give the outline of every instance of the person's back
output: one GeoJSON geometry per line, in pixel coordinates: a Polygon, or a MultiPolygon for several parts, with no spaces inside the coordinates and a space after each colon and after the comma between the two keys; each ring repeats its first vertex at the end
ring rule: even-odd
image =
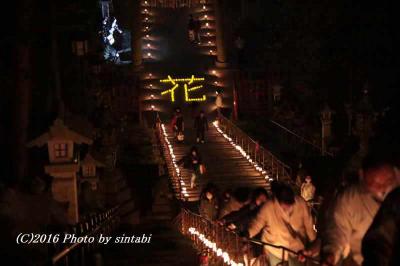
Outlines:
{"type": "Polygon", "coordinates": [[[229,201],[223,206],[222,207],[219,214],[219,219],[220,219],[232,212],[237,211],[250,202],[249,195],[250,197],[250,192],[248,188],[244,187],[238,187],[234,192],[232,197],[230,197],[229,201]]]}
{"type": "MultiPolygon", "coordinates": [[[[262,231],[262,241],[275,245],[283,246],[298,252],[304,249],[308,243],[314,241],[316,237],[316,233],[313,229],[313,221],[308,207],[305,201],[299,196],[295,195],[292,189],[286,185],[280,185],[273,200],[268,201],[262,206],[257,215],[250,223],[248,231],[249,236],[253,237],[262,231]]],[[[275,266],[282,256],[282,251],[276,248],[265,246],[264,251],[270,255],[270,263],[275,266]]],[[[292,263],[298,259],[286,254],[285,260],[289,260],[289,265],[296,265],[292,263]]]]}
{"type": "Polygon", "coordinates": [[[211,221],[214,221],[217,217],[218,211],[218,207],[217,200],[214,196],[212,199],[205,198],[207,197],[202,197],[200,201],[199,210],[200,215],[207,219],[211,221]]]}
{"type": "Polygon", "coordinates": [[[371,223],[379,207],[379,205],[365,189],[362,185],[358,184],[348,188],[341,194],[338,197],[335,204],[332,215],[328,221],[328,225],[324,234],[324,242],[323,253],[330,253],[335,251],[335,262],[339,261],[341,256],[345,258],[351,255],[355,261],[361,265],[362,258],[361,253],[361,240],[371,223]]]}
{"type": "Polygon", "coordinates": [[[322,257],[323,265],[335,264],[341,259],[352,260],[355,265],[362,265],[363,257],[361,253],[361,243],[364,236],[371,224],[385,196],[397,183],[396,175],[393,166],[385,156],[381,154],[369,154],[363,161],[361,174],[359,183],[348,188],[338,197],[327,224],[326,231],[322,234],[323,238],[322,257]]]}
{"type": "Polygon", "coordinates": [[[233,197],[231,197],[226,204],[223,205],[221,209],[219,215],[219,219],[220,219],[233,212],[238,210],[243,207],[243,203],[239,202],[233,197]]]}
{"type": "Polygon", "coordinates": [[[239,210],[231,213],[225,216],[222,222],[229,226],[231,224],[233,224],[239,232],[243,232],[247,230],[250,222],[257,214],[262,205],[269,199],[268,193],[265,189],[260,187],[252,191],[252,199],[250,203],[245,205],[239,210]]]}

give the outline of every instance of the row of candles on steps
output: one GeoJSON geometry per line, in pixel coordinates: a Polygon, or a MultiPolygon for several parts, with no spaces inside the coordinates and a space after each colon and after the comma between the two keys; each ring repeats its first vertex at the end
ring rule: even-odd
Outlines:
{"type": "MultiPolygon", "coordinates": [[[[148,1],[144,1],[143,5],[145,6],[143,12],[145,15],[144,21],[145,25],[144,30],[146,33],[145,37],[146,37],[147,40],[150,40],[150,37],[149,32],[150,28],[148,25],[148,24],[150,21],[149,15],[150,17],[151,15],[149,11],[149,5],[148,1]]],[[[146,55],[147,55],[147,58],[151,59],[153,55],[152,54],[149,50],[146,55]]],[[[151,44],[148,42],[146,45],[146,49],[151,49],[151,44]]]]}
{"type": "Polygon", "coordinates": [[[186,184],[181,177],[181,175],[179,167],[178,168],[176,157],[174,153],[173,147],[168,138],[168,133],[167,135],[166,129],[164,124],[161,125],[163,135],[165,142],[167,145],[169,153],[171,157],[173,167],[177,177],[178,177],[178,182],[180,182],[181,187],[182,191],[181,191],[185,198],[189,197],[189,195],[187,192],[187,186],[186,184]]]}
{"type": "MultiPolygon", "coordinates": [[[[150,43],[150,41],[149,43],[151,37],[149,33],[150,29],[148,23],[150,23],[150,16],[152,15],[150,11],[149,10],[150,6],[148,2],[149,1],[144,1],[143,4],[144,8],[143,13],[145,14],[144,21],[145,26],[144,28],[145,34],[146,32],[145,39],[149,41],[147,42],[145,45],[145,49],[149,49],[150,50],[152,47],[150,43]]],[[[153,58],[153,54],[149,51],[148,51],[146,55],[146,56],[148,59],[152,59],[153,58]]],[[[149,79],[152,79],[153,77],[152,73],[149,73],[148,76],[149,79]]],[[[155,109],[155,107],[152,103],[151,108],[152,111],[156,110],[155,109]]],[[[150,98],[152,99],[150,100],[154,100],[154,94],[151,94],[150,98]]],[[[150,84],[151,89],[152,88],[152,84],[150,84]]]]}
{"type": "Polygon", "coordinates": [[[252,160],[250,156],[251,155],[248,155],[242,147],[234,142],[233,139],[223,132],[219,126],[218,121],[214,121],[213,124],[217,131],[227,140],[228,140],[231,145],[242,154],[243,157],[247,159],[249,163],[251,163],[258,172],[265,177],[266,180],[270,181],[274,180],[266,173],[268,172],[261,167],[257,162],[252,160]]]}
{"type": "Polygon", "coordinates": [[[238,263],[231,259],[228,253],[220,248],[217,247],[216,243],[211,241],[212,240],[207,239],[205,235],[198,231],[194,227],[190,227],[188,230],[190,234],[196,236],[203,244],[217,255],[217,256],[222,258],[225,264],[235,266],[245,266],[241,263],[238,263]]]}
{"type": "MultiPolygon", "coordinates": [[[[204,23],[205,28],[211,30],[212,28],[212,27],[208,21],[211,21],[211,19],[209,19],[209,15],[205,14],[202,16],[202,20],[206,21],[205,25],[204,23]]],[[[202,8],[201,12],[206,12],[210,10],[205,6],[207,5],[203,5],[202,8]]],[[[212,47],[214,45],[212,41],[208,40],[206,45],[212,47]]],[[[215,50],[211,49],[207,52],[211,55],[215,55],[214,51],[215,50]]],[[[206,36],[208,39],[211,35],[211,32],[207,31],[209,32],[206,32],[206,36]]]]}

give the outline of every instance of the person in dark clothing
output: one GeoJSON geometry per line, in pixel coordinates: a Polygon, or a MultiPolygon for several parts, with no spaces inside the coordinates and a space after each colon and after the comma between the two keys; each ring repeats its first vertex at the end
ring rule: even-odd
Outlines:
{"type": "Polygon", "coordinates": [[[190,169],[194,172],[192,172],[191,183],[191,188],[193,188],[195,184],[195,181],[200,174],[201,176],[200,167],[202,161],[201,157],[198,151],[197,147],[193,146],[190,151],[190,153],[186,155],[177,162],[179,166],[180,165],[183,164],[185,168],[190,169]]]}
{"type": "Polygon", "coordinates": [[[394,266],[400,265],[400,258],[398,254],[400,250],[400,186],[390,192],[383,202],[371,225],[363,239],[362,244],[362,253],[364,260],[362,266],[394,266]]]}
{"type": "Polygon", "coordinates": [[[204,113],[204,111],[201,111],[199,116],[196,117],[194,126],[196,130],[196,141],[197,143],[201,141],[201,143],[204,143],[205,141],[205,130],[209,131],[207,130],[209,129],[208,125],[208,122],[206,117],[204,113]]]}
{"type": "Polygon", "coordinates": [[[235,211],[239,210],[244,206],[250,203],[251,199],[250,198],[251,190],[247,187],[237,187],[234,192],[230,198],[226,203],[221,206],[219,214],[219,218],[220,220],[224,218],[227,215],[235,211]]]}
{"type": "Polygon", "coordinates": [[[240,36],[237,36],[236,40],[235,38],[235,47],[237,51],[237,59],[238,67],[241,68],[244,62],[245,57],[244,56],[244,41],[240,36]]]}
{"type": "Polygon", "coordinates": [[[220,221],[224,224],[230,229],[240,232],[246,231],[251,220],[257,215],[258,211],[263,204],[268,200],[268,195],[267,191],[263,188],[257,188],[252,192],[251,203],[247,204],[237,211],[235,211],[223,217],[224,218],[220,221]]]}
{"type": "Polygon", "coordinates": [[[214,186],[207,185],[202,192],[200,197],[199,212],[200,215],[208,220],[213,221],[217,218],[219,205],[218,202],[216,190],[214,186]]]}
{"type": "Polygon", "coordinates": [[[184,119],[181,113],[178,113],[175,126],[176,128],[176,132],[178,141],[184,141],[178,137],[180,136],[184,136],[184,119]]]}
{"type": "Polygon", "coordinates": [[[232,189],[228,188],[230,189],[226,189],[225,192],[224,190],[221,196],[221,203],[225,205],[228,203],[231,198],[233,193],[232,189]]]}
{"type": "Polygon", "coordinates": [[[193,18],[193,15],[191,14],[190,13],[188,25],[189,38],[191,42],[194,42],[195,40],[195,22],[193,18]]]}
{"type": "Polygon", "coordinates": [[[180,108],[177,108],[173,117],[171,125],[173,129],[175,136],[178,141],[183,141],[179,139],[179,135],[184,136],[184,119],[182,114],[180,108]]]}
{"type": "Polygon", "coordinates": [[[194,21],[194,27],[195,41],[199,44],[201,44],[200,32],[201,28],[201,21],[198,19],[194,21]]]}
{"type": "Polygon", "coordinates": [[[188,29],[190,30],[194,30],[195,26],[195,22],[192,14],[189,15],[188,29]]]}

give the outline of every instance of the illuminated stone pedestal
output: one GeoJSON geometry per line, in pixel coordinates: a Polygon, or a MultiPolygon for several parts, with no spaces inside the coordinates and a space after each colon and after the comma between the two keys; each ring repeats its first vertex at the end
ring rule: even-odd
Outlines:
{"type": "Polygon", "coordinates": [[[65,164],[61,165],[47,165],[45,168],[45,172],[53,177],[51,192],[55,200],[63,203],[68,202],[68,209],[67,211],[68,223],[73,224],[77,223],[79,220],[78,206],[78,202],[77,179],[76,174],[79,170],[79,166],[76,164],[65,164]]]}

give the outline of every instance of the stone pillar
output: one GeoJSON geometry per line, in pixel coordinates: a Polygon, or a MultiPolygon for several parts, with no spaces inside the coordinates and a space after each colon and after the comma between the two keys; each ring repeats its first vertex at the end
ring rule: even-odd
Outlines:
{"type": "Polygon", "coordinates": [[[57,201],[64,203],[69,202],[67,213],[68,223],[73,224],[77,223],[79,220],[78,203],[78,199],[77,178],[76,174],[79,170],[79,166],[76,164],[69,165],[49,165],[45,167],[45,172],[53,177],[51,192],[52,191],[53,198],[57,201]]]}
{"type": "Polygon", "coordinates": [[[216,37],[217,55],[216,66],[220,68],[224,68],[228,66],[227,60],[226,51],[224,44],[223,24],[221,8],[221,0],[214,0],[215,22],[216,37]]]}
{"type": "Polygon", "coordinates": [[[141,1],[137,0],[133,0],[133,11],[132,18],[133,16],[132,25],[131,39],[132,53],[132,61],[134,70],[137,71],[141,69],[142,65],[142,26],[141,1]]]}

